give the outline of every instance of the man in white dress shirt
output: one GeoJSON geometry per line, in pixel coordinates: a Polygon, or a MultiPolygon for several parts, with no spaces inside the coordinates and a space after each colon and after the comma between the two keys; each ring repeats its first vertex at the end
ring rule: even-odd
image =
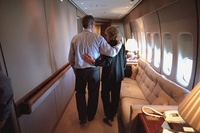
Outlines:
{"type": "Polygon", "coordinates": [[[99,67],[95,67],[94,64],[91,64],[86,62],[82,59],[82,55],[87,54],[91,55],[94,59],[97,59],[100,55],[101,54],[113,57],[118,53],[121,48],[122,44],[121,42],[117,42],[120,43],[112,48],[103,37],[97,34],[93,33],[95,28],[95,21],[92,15],[87,15],[82,18],[82,24],[84,29],[83,32],[73,37],[72,41],[71,42],[69,56],[69,61],[73,69],[76,76],[76,82],[75,86],[76,96],[76,101],[79,119],[81,125],[86,123],[86,119],[88,119],[88,121],[92,121],[94,118],[97,110],[99,93],[100,79],[100,71],[99,67]],[[88,103],[86,106],[86,99],[85,95],[86,91],[86,85],[88,85],[88,103]]]}

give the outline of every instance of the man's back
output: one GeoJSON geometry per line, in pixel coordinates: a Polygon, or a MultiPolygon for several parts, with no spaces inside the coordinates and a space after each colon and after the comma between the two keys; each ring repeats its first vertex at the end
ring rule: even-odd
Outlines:
{"type": "Polygon", "coordinates": [[[90,67],[94,67],[94,65],[92,65],[84,61],[81,56],[85,54],[89,54],[90,55],[95,59],[96,59],[102,54],[109,56],[113,56],[117,54],[121,47],[121,45],[117,46],[112,48],[103,37],[97,34],[94,34],[91,30],[87,29],[84,29],[83,32],[78,34],[79,35],[74,36],[71,42],[71,44],[69,56],[69,61],[71,65],[76,67],[77,68],[83,68],[90,67]]]}
{"type": "Polygon", "coordinates": [[[99,41],[100,41],[104,38],[100,36],[96,34],[95,34],[88,30],[84,30],[83,32],[75,36],[74,37],[72,40],[73,47],[74,51],[77,51],[74,53],[76,58],[74,59],[76,60],[75,65],[77,68],[91,67],[88,63],[84,62],[84,60],[80,57],[85,54],[89,54],[94,58],[98,58],[100,56],[99,49],[100,45],[99,41]]]}

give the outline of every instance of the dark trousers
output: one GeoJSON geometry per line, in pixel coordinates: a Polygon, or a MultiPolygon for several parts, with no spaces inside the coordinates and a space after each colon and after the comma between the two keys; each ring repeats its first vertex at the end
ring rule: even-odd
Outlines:
{"type": "Polygon", "coordinates": [[[75,87],[76,95],[76,101],[79,118],[79,120],[86,120],[86,119],[88,115],[88,121],[90,118],[90,120],[94,118],[97,110],[99,94],[100,78],[100,71],[99,67],[95,67],[93,68],[77,69],[76,72],[76,83],[75,87]],[[85,97],[86,91],[86,85],[88,85],[88,101],[86,106],[86,95],[85,97]]]}
{"type": "Polygon", "coordinates": [[[102,81],[102,87],[101,96],[103,104],[105,116],[109,118],[113,118],[116,115],[118,108],[120,95],[121,81],[116,83],[117,82],[108,82],[110,83],[102,81]]]}

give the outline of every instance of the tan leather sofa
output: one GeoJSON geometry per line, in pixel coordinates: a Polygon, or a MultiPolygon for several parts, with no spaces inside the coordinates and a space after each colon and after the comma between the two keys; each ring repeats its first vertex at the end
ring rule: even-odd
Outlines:
{"type": "MultiPolygon", "coordinates": [[[[189,92],[189,91],[175,83],[169,80],[162,75],[156,72],[149,64],[144,61],[140,59],[138,61],[138,66],[133,66],[132,71],[132,76],[129,78],[126,77],[122,82],[122,85],[120,95],[120,102],[119,106],[118,117],[119,133],[132,133],[136,132],[137,133],[137,127],[138,113],[142,112],[141,108],[144,106],[148,106],[161,112],[169,110],[176,110],[180,102],[186,97],[189,92]]],[[[152,112],[149,110],[147,110],[147,112],[152,112]]]]}

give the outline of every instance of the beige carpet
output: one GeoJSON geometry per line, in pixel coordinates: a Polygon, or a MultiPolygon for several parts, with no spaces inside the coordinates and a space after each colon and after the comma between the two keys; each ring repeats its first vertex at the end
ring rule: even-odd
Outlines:
{"type": "Polygon", "coordinates": [[[100,92],[99,95],[99,102],[98,106],[97,113],[93,121],[89,122],[88,122],[84,125],[80,125],[79,123],[77,110],[76,105],[75,95],[74,95],[60,121],[57,127],[56,128],[54,133],[118,133],[117,116],[114,117],[114,121],[112,123],[112,127],[110,127],[104,123],[103,122],[104,114],[102,102],[100,96],[100,92]]]}

